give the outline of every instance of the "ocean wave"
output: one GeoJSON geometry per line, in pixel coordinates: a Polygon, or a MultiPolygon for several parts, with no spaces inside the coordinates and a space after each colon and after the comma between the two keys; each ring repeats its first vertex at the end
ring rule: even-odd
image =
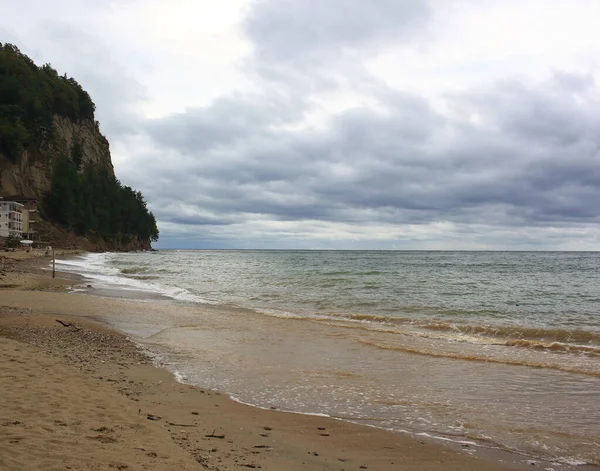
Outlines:
{"type": "Polygon", "coordinates": [[[337,270],[337,271],[317,272],[318,275],[325,276],[331,276],[350,275],[354,275],[357,273],[353,271],[343,270],[337,270]]]}
{"type": "Polygon", "coordinates": [[[184,288],[173,286],[159,282],[161,278],[155,273],[144,275],[150,271],[149,267],[138,265],[120,269],[111,264],[117,254],[107,253],[91,253],[72,259],[57,261],[58,270],[79,274],[98,284],[116,288],[159,294],[180,302],[204,304],[215,304],[214,302],[197,295],[184,288]]]}
{"type": "MultiPolygon", "coordinates": [[[[414,317],[399,317],[365,313],[347,314],[330,312],[325,315],[332,320],[362,322],[370,325],[370,329],[375,324],[383,324],[387,332],[390,326],[408,326],[418,330],[421,334],[429,332],[450,334],[446,337],[465,340],[470,337],[480,340],[485,338],[504,342],[508,346],[516,346],[542,348],[546,346],[552,350],[579,351],[587,351],[593,353],[600,353],[600,332],[577,329],[550,329],[537,327],[514,325],[462,324],[458,321],[445,321],[438,319],[433,320],[414,317]]],[[[409,331],[402,329],[399,333],[407,334],[409,331]]]]}
{"type": "Polygon", "coordinates": [[[508,340],[502,345],[513,347],[517,347],[530,348],[536,350],[546,350],[555,352],[572,353],[582,353],[594,356],[596,355],[600,355],[600,348],[584,346],[582,345],[573,345],[557,342],[546,343],[537,341],[523,340],[508,340]]]}
{"type": "Polygon", "coordinates": [[[516,366],[524,366],[538,368],[547,368],[572,373],[582,374],[596,377],[600,377],[600,371],[592,370],[581,367],[549,362],[539,361],[527,358],[517,358],[513,357],[509,358],[486,356],[484,352],[477,354],[471,354],[448,351],[435,351],[424,347],[420,347],[405,345],[392,345],[372,340],[360,338],[356,338],[357,342],[377,349],[423,355],[438,358],[444,358],[478,362],[504,364],[516,366]]]}
{"type": "Polygon", "coordinates": [[[426,322],[418,322],[419,326],[427,330],[443,332],[453,332],[471,335],[485,336],[506,339],[552,341],[566,343],[587,343],[600,345],[600,332],[580,330],[556,329],[549,329],[534,327],[514,325],[507,326],[487,325],[479,325],[459,324],[455,322],[426,322]]]}
{"type": "Polygon", "coordinates": [[[133,266],[130,268],[123,268],[119,271],[123,274],[128,275],[134,275],[136,274],[148,272],[151,268],[144,266],[133,266]]]}

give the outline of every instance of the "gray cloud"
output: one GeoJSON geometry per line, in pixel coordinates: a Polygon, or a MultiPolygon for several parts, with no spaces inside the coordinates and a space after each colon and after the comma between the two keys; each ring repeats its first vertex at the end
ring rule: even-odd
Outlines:
{"type": "Polygon", "coordinates": [[[250,12],[245,23],[246,32],[253,43],[260,59],[267,62],[314,61],[327,59],[346,50],[383,41],[404,39],[413,41],[416,34],[425,26],[430,14],[427,2],[417,2],[410,0],[380,0],[369,2],[358,0],[336,0],[325,2],[314,0],[297,1],[293,0],[263,1],[257,3],[250,12]]]}
{"type": "Polygon", "coordinates": [[[189,109],[182,113],[169,116],[161,119],[149,120],[145,125],[147,130],[159,142],[171,145],[175,144],[180,149],[185,149],[190,152],[197,152],[218,145],[231,145],[258,133],[264,134],[265,128],[269,126],[280,125],[300,118],[302,113],[302,102],[289,97],[273,96],[250,96],[238,94],[231,97],[216,99],[209,108],[189,109]]]}
{"type": "MultiPolygon", "coordinates": [[[[484,116],[485,125],[471,124],[467,116],[445,117],[436,113],[423,98],[382,90],[379,97],[386,111],[376,112],[366,109],[352,109],[338,115],[329,128],[319,131],[273,131],[270,127],[280,121],[275,115],[261,114],[261,119],[255,119],[256,110],[241,100],[234,112],[238,122],[247,123],[249,132],[234,132],[235,139],[215,133],[202,146],[193,138],[181,140],[168,132],[160,133],[159,143],[189,155],[198,145],[198,167],[192,157],[173,177],[172,187],[185,193],[187,202],[210,212],[225,224],[232,223],[231,214],[236,214],[235,222],[252,220],[261,214],[280,221],[318,220],[341,223],[425,224],[443,220],[463,224],[486,224],[498,227],[541,226],[551,224],[600,222],[600,170],[597,142],[593,140],[593,130],[598,128],[597,116],[586,108],[576,106],[580,98],[561,91],[566,84],[561,80],[538,84],[500,83],[479,93],[468,92],[452,97],[458,108],[484,116]],[[553,135],[552,125],[559,126],[553,135]]],[[[220,116],[218,102],[214,114],[212,107],[180,117],[182,127],[203,129],[206,116],[220,116]]],[[[152,122],[154,129],[177,127],[175,116],[152,122]]],[[[162,187],[149,189],[153,200],[160,202],[169,192],[162,187]]],[[[597,90],[593,87],[585,98],[590,101],[597,90]]],[[[170,218],[157,207],[159,217],[170,218]]]]}
{"type": "Polygon", "coordinates": [[[254,55],[246,68],[247,74],[255,74],[259,79],[283,84],[299,93],[307,94],[336,89],[350,82],[372,80],[361,66],[364,57],[376,53],[383,44],[396,42],[411,43],[426,42],[429,36],[428,28],[431,12],[428,1],[398,0],[379,0],[368,2],[357,0],[332,0],[327,2],[288,0],[261,0],[254,4],[243,24],[244,29],[254,48],[254,55]]]}
{"type": "Polygon", "coordinates": [[[104,132],[127,156],[118,172],[122,181],[142,190],[159,220],[163,246],[353,248],[386,248],[399,233],[415,248],[435,248],[436,241],[445,240],[462,247],[469,244],[531,247],[565,243],[572,237],[600,224],[600,122],[599,89],[591,75],[558,70],[545,82],[511,78],[441,97],[444,106],[421,94],[396,91],[370,75],[362,62],[390,43],[420,44],[428,41],[432,14],[428,3],[405,0],[348,1],[263,0],[253,5],[242,25],[255,51],[243,68],[254,81],[253,93],[238,92],[218,98],[208,105],[153,119],[144,119],[137,107],[148,98],[142,86],[97,38],[69,22],[43,21],[22,50],[41,62],[49,62],[76,78],[92,94],[104,132]],[[348,90],[367,97],[368,105],[341,110],[317,126],[301,125],[315,105],[313,93],[348,90]]]}
{"type": "Polygon", "coordinates": [[[476,94],[470,94],[470,105],[484,112],[484,119],[488,117],[490,125],[499,127],[511,137],[531,141],[542,145],[546,144],[568,146],[586,138],[595,140],[599,122],[600,114],[587,106],[582,107],[581,100],[588,100],[593,94],[589,93],[595,86],[588,81],[589,77],[561,72],[554,75],[553,79],[542,88],[535,84],[525,84],[513,81],[504,83],[492,90],[476,94]],[[494,102],[493,108],[488,106],[494,102]]]}

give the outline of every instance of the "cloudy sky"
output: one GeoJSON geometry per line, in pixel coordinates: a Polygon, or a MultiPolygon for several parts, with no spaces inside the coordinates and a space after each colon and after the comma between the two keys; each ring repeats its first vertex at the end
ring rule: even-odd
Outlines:
{"type": "Polygon", "coordinates": [[[161,238],[156,247],[230,248],[426,249],[523,249],[600,250],[600,2],[593,0],[201,0],[19,0],[0,0],[0,41],[13,43],[40,64],[46,62],[76,78],[90,93],[97,106],[97,117],[111,144],[113,162],[120,181],[143,191],[158,220],[161,238]]]}

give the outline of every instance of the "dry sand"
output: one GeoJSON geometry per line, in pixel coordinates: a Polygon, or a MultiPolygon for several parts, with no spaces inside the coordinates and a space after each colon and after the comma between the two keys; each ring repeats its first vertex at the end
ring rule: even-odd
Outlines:
{"type": "Polygon", "coordinates": [[[126,308],[127,303],[115,300],[56,292],[75,282],[71,279],[52,279],[49,273],[40,273],[39,266],[48,263],[47,259],[27,257],[14,265],[4,260],[5,274],[0,277],[0,470],[97,470],[182,470],[191,469],[226,470],[259,469],[276,471],[315,470],[501,470],[531,467],[524,459],[501,453],[470,455],[471,449],[451,448],[435,442],[325,418],[264,410],[240,404],[219,393],[179,383],[165,370],[156,367],[132,342],[88,318],[110,303],[126,308]]]}

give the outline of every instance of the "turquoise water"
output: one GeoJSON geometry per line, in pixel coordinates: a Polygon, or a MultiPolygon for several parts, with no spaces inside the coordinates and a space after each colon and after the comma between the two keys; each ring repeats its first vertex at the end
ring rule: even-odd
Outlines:
{"type": "Polygon", "coordinates": [[[600,253],[510,252],[174,251],[146,253],[94,254],[62,263],[60,267],[89,277],[96,292],[116,288],[134,298],[143,292],[162,296],[144,318],[111,317],[111,322],[136,337],[187,381],[226,392],[246,403],[300,412],[325,414],[369,425],[460,440],[467,440],[569,463],[600,463],[600,253]]]}

